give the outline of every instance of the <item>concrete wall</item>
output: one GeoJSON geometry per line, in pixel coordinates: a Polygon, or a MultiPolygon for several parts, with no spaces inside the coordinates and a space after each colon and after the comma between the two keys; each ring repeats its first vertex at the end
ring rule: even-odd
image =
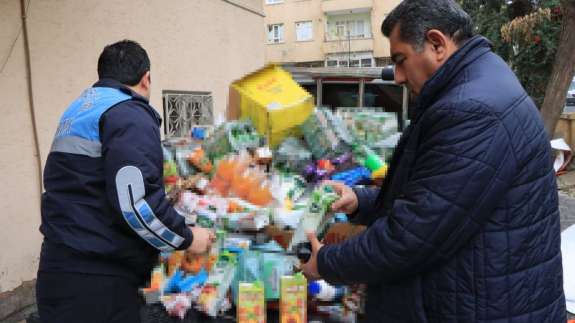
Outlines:
{"type": "MultiPolygon", "coordinates": [[[[226,108],[229,83],[264,65],[265,53],[265,35],[261,0],[149,0],[100,1],[96,0],[52,0],[48,1],[32,1],[28,12],[28,23],[32,77],[33,99],[36,111],[42,164],[45,162],[58,119],[69,103],[97,80],[97,59],[104,46],[122,39],[132,39],[141,43],[151,57],[152,87],[151,104],[162,114],[162,90],[208,91],[213,93],[215,115],[223,116],[226,108]]],[[[0,182],[0,252],[0,293],[10,290],[35,277],[41,240],[38,228],[40,220],[38,179],[29,109],[23,41],[20,35],[4,71],[0,75],[0,182]]],[[[20,0],[0,0],[0,65],[20,30],[20,0]]]]}
{"type": "Polygon", "coordinates": [[[23,37],[20,32],[20,4],[17,0],[0,1],[0,64],[7,62],[0,74],[0,184],[0,260],[0,293],[12,289],[25,280],[29,280],[35,277],[41,236],[38,230],[40,221],[39,208],[39,181],[35,162],[33,138],[29,107],[27,80],[25,72],[25,61],[23,37]]]}

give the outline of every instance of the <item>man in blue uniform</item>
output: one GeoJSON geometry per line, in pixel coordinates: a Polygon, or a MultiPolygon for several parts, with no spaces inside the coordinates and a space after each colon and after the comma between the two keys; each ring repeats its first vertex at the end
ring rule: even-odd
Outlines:
{"type": "Polygon", "coordinates": [[[43,323],[91,322],[139,322],[139,299],[137,290],[147,279],[160,251],[185,250],[200,253],[207,251],[216,236],[207,229],[186,226],[184,219],[172,207],[166,198],[163,183],[163,157],[160,139],[160,117],[149,104],[150,90],[150,62],[146,51],[136,42],[124,40],[105,47],[98,61],[99,81],[92,87],[85,90],[65,111],[58,126],[44,172],[44,192],[41,205],[42,221],[40,230],[44,236],[37,280],[37,300],[40,317],[43,323]]]}

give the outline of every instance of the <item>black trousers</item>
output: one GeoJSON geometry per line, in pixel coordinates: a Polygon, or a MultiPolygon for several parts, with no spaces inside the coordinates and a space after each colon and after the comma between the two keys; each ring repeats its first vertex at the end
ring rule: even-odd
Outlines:
{"type": "Polygon", "coordinates": [[[141,300],[138,294],[137,286],[124,277],[74,273],[38,272],[36,289],[38,310],[41,323],[140,323],[140,314],[141,300]]]}

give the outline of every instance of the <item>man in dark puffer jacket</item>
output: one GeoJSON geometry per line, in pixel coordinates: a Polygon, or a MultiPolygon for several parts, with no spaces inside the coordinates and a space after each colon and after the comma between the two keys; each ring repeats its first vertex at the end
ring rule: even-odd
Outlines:
{"type": "Polygon", "coordinates": [[[563,291],[558,200],[549,141],[536,107],[505,62],[491,51],[489,42],[481,36],[473,36],[471,18],[452,0],[405,0],[383,21],[382,32],[390,39],[396,82],[407,85],[418,98],[411,124],[402,136],[392,160],[389,173],[381,189],[351,188],[333,183],[341,198],[333,206],[334,211],[343,211],[354,216],[355,221],[370,226],[364,233],[339,245],[323,246],[309,233],[313,251],[310,261],[304,265],[304,272],[310,280],[322,278],[333,284],[368,283],[367,315],[370,322],[565,322],[565,301],[563,291]]]}

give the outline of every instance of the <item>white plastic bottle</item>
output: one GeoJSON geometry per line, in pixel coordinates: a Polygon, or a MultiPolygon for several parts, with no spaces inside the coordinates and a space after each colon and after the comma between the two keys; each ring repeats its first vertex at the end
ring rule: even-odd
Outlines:
{"type": "Polygon", "coordinates": [[[308,287],[308,291],[311,296],[321,301],[333,301],[341,299],[345,295],[346,291],[346,287],[340,286],[336,287],[329,284],[323,280],[314,281],[309,283],[308,287]]]}

